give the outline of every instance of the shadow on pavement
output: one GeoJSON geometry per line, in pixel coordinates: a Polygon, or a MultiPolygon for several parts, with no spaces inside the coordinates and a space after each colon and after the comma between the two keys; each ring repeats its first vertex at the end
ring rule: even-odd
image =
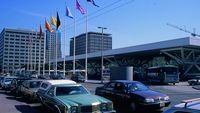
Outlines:
{"type": "Polygon", "coordinates": [[[15,108],[22,113],[50,113],[52,112],[48,111],[47,110],[42,108],[42,106],[37,106],[23,105],[15,105],[15,108]]]}

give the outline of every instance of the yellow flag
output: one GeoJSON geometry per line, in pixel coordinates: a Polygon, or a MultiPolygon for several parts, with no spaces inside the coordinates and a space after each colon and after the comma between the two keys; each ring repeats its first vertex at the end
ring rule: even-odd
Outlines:
{"type": "Polygon", "coordinates": [[[55,26],[57,26],[57,21],[55,17],[51,16],[51,24],[55,26]]]}

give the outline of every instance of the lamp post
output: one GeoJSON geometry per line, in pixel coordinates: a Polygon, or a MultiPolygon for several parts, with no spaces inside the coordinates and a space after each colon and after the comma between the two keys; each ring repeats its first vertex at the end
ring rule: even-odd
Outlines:
{"type": "Polygon", "coordinates": [[[103,60],[103,31],[107,29],[106,27],[97,27],[102,30],[101,44],[101,83],[103,83],[103,71],[104,67],[103,60]]]}

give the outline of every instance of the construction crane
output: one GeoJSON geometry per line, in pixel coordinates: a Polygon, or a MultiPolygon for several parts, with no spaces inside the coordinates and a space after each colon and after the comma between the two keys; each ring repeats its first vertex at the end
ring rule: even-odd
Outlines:
{"type": "Polygon", "coordinates": [[[195,32],[191,32],[185,29],[183,29],[177,26],[167,23],[167,25],[180,30],[190,34],[195,37],[195,36],[200,37],[200,35],[196,34],[195,32]]]}

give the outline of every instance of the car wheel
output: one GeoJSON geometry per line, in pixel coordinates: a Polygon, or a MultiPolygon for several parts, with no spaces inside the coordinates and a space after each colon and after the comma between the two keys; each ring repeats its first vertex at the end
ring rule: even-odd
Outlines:
{"type": "Polygon", "coordinates": [[[129,110],[131,113],[135,111],[136,111],[136,106],[135,102],[131,102],[130,105],[129,110]]]}

